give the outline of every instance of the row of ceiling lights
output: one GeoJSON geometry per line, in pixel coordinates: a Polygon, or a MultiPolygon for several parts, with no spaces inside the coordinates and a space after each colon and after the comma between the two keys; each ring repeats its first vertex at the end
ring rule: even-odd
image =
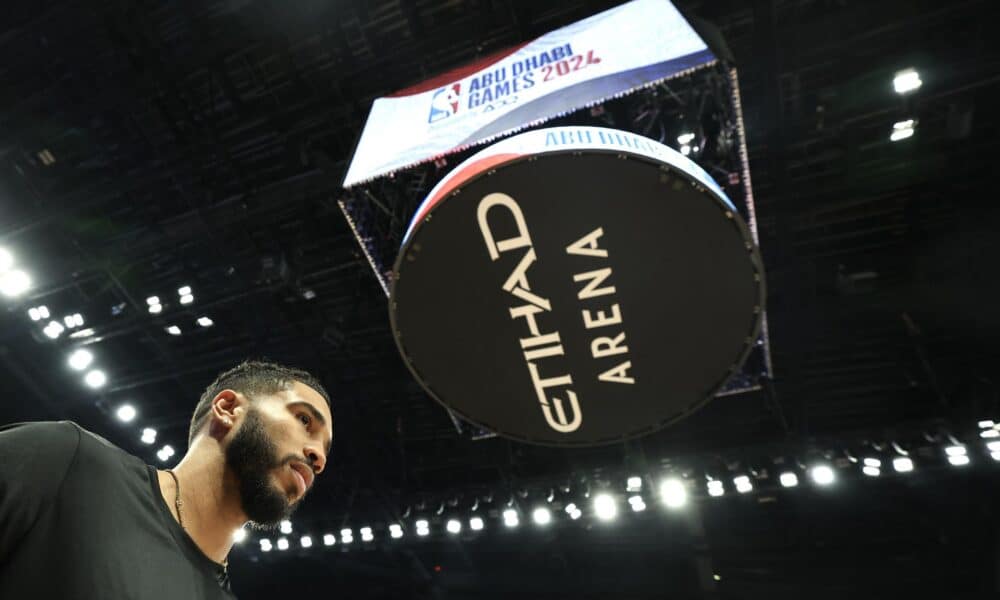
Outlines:
{"type": "MultiPolygon", "coordinates": [[[[862,474],[868,478],[880,477],[884,458],[891,463],[893,471],[900,474],[913,473],[916,467],[913,457],[898,445],[893,445],[896,456],[892,458],[869,456],[848,463],[851,467],[860,465],[862,474]]],[[[658,497],[663,507],[672,511],[684,509],[697,486],[694,480],[671,477],[660,482],[658,497]]],[[[592,499],[588,490],[582,495],[590,501],[590,514],[599,521],[606,522],[614,520],[619,514],[619,500],[624,494],[607,491],[596,493],[592,499]]],[[[647,498],[643,493],[643,477],[631,476],[626,479],[625,496],[632,513],[641,513],[647,510],[647,498]]],[[[803,471],[818,488],[830,488],[838,479],[836,464],[818,463],[803,471]]],[[[955,467],[964,467],[971,464],[968,448],[963,444],[954,443],[943,447],[943,454],[949,464],[955,467]]],[[[531,520],[537,527],[546,527],[552,523],[560,512],[550,505],[538,505],[531,510],[531,520]]],[[[512,529],[521,525],[521,514],[512,500],[494,517],[501,520],[505,528],[512,529]]],[[[763,479],[750,474],[737,474],[732,479],[732,486],[738,496],[755,491],[755,480],[763,479]]],[[[708,497],[716,498],[726,495],[726,482],[706,475],[705,491],[708,497]]],[[[782,488],[794,488],[800,486],[800,473],[792,468],[778,474],[778,482],[782,488]]],[[[259,538],[260,550],[268,553],[273,549],[286,550],[291,546],[287,537],[279,537],[273,543],[270,538],[259,538]]],[[[444,531],[451,535],[459,534],[466,528],[466,521],[455,517],[444,519],[444,531]]],[[[419,538],[431,535],[431,524],[428,518],[415,518],[411,529],[419,538]]],[[[485,530],[489,514],[474,515],[467,519],[467,528],[472,531],[485,530]]],[[[560,507],[570,521],[576,521],[585,515],[575,501],[560,507]]],[[[1000,426],[990,420],[979,422],[980,436],[986,438],[994,437],[988,431],[1000,432],[1000,426]]],[[[1000,440],[985,441],[985,449],[994,461],[1000,462],[1000,440]]],[[[389,539],[404,538],[404,525],[392,522],[386,529],[389,539]]],[[[354,530],[345,527],[340,533],[340,544],[344,545],[354,543],[354,530]]],[[[375,534],[370,526],[359,528],[362,543],[375,541],[375,534]]],[[[338,540],[334,533],[325,533],[322,537],[324,546],[334,546],[338,540]]],[[[314,545],[311,535],[303,535],[298,542],[303,549],[314,545]]],[[[279,532],[287,536],[292,533],[291,521],[282,521],[279,532]]],[[[246,530],[240,529],[234,535],[235,542],[243,542],[247,537],[246,530]]],[[[545,500],[553,504],[554,496],[551,492],[545,500]]]]}

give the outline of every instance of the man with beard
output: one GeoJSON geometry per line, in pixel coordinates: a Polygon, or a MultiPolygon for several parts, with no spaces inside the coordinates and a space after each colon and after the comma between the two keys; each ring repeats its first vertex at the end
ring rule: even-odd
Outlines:
{"type": "Polygon", "coordinates": [[[307,372],[271,363],[247,361],[222,374],[204,391],[191,420],[188,452],[173,469],[158,470],[70,421],[16,424],[0,427],[0,598],[76,598],[197,599],[232,598],[226,560],[237,530],[245,526],[270,531],[295,511],[326,463],[332,439],[332,415],[329,396],[319,382],[307,372]]]}

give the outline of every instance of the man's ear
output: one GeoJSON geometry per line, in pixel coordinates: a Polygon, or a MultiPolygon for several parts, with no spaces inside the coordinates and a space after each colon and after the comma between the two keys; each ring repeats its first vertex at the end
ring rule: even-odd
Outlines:
{"type": "Polygon", "coordinates": [[[226,389],[219,392],[212,402],[211,409],[213,425],[220,425],[223,434],[234,427],[238,418],[245,413],[246,403],[246,399],[239,393],[229,389],[226,389]]]}

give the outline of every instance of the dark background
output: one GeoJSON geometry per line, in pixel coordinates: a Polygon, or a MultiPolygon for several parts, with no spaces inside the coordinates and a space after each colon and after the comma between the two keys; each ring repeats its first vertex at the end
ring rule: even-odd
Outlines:
{"type": "MultiPolygon", "coordinates": [[[[336,438],[328,470],[297,517],[290,551],[262,553],[253,536],[231,554],[234,588],[242,599],[307,593],[368,598],[717,598],[990,597],[998,591],[997,467],[982,446],[976,422],[998,416],[997,211],[990,187],[996,175],[998,60],[988,2],[817,0],[679,1],[680,8],[719,27],[739,66],[762,251],[767,269],[774,375],[760,392],[719,398],[688,420],[641,440],[595,449],[556,450],[459,433],[446,412],[424,394],[403,366],[390,335],[385,298],[337,206],[339,184],[371,99],[600,11],[613,2],[423,1],[188,2],[21,2],[5,4],[0,41],[0,241],[34,277],[34,288],[18,299],[0,298],[0,422],[70,418],[156,465],[155,449],[139,442],[141,427],[152,427],[182,455],[190,413],[203,388],[221,371],[248,357],[265,357],[307,368],[324,380],[335,398],[336,438]],[[602,524],[591,516],[584,494],[606,488],[621,494],[631,473],[645,477],[648,509],[633,516],[621,496],[617,521],[602,524]],[[48,340],[26,310],[44,303],[56,318],[79,311],[96,334],[82,340],[48,340]],[[873,452],[891,458],[893,441],[913,454],[915,472],[864,479],[853,460],[873,452]],[[667,512],[650,491],[667,472],[688,477],[697,493],[684,512],[667,512]],[[75,344],[87,344],[110,379],[99,392],[86,388],[64,361],[75,344]],[[552,489],[556,509],[572,500],[584,507],[584,518],[570,522],[560,510],[547,530],[531,525],[529,513],[552,489]],[[337,531],[354,527],[352,547],[299,549],[298,534],[337,531]],[[475,501],[488,522],[482,534],[447,535],[442,518],[470,515],[475,501]],[[839,481],[828,489],[809,484],[801,469],[819,461],[835,464],[839,481]],[[892,92],[893,73],[917,67],[925,84],[906,98],[892,92]],[[944,445],[967,442],[972,464],[959,469],[944,462],[944,445]],[[899,144],[887,141],[893,121],[918,118],[916,136],[899,144]],[[522,527],[505,531],[495,515],[509,501],[522,512],[522,527]],[[802,486],[780,491],[773,474],[788,466],[799,470],[802,486]],[[140,410],[135,423],[119,424],[113,410],[127,400],[140,410]],[[740,473],[754,473],[754,492],[736,495],[730,479],[740,473]],[[726,480],[726,498],[705,497],[705,475],[726,480]],[[419,516],[431,519],[432,536],[416,540],[411,523],[419,516]],[[144,298],[156,294],[170,304],[159,316],[147,313],[144,298]],[[399,520],[408,527],[403,541],[388,540],[385,524],[399,520]],[[192,285],[196,303],[179,307],[175,289],[192,285]],[[357,529],[374,526],[377,542],[361,545],[357,529]],[[202,314],[216,321],[208,330],[192,324],[202,314]],[[167,335],[170,324],[182,325],[184,336],[167,335]]],[[[403,204],[385,203],[386,218],[404,223],[403,204]]]]}

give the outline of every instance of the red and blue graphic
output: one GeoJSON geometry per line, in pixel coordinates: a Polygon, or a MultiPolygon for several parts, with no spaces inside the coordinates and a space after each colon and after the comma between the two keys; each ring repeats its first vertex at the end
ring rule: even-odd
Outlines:
{"type": "Polygon", "coordinates": [[[455,83],[437,90],[432,97],[428,123],[432,123],[451,116],[458,112],[460,103],[461,87],[461,83],[455,83]]]}

